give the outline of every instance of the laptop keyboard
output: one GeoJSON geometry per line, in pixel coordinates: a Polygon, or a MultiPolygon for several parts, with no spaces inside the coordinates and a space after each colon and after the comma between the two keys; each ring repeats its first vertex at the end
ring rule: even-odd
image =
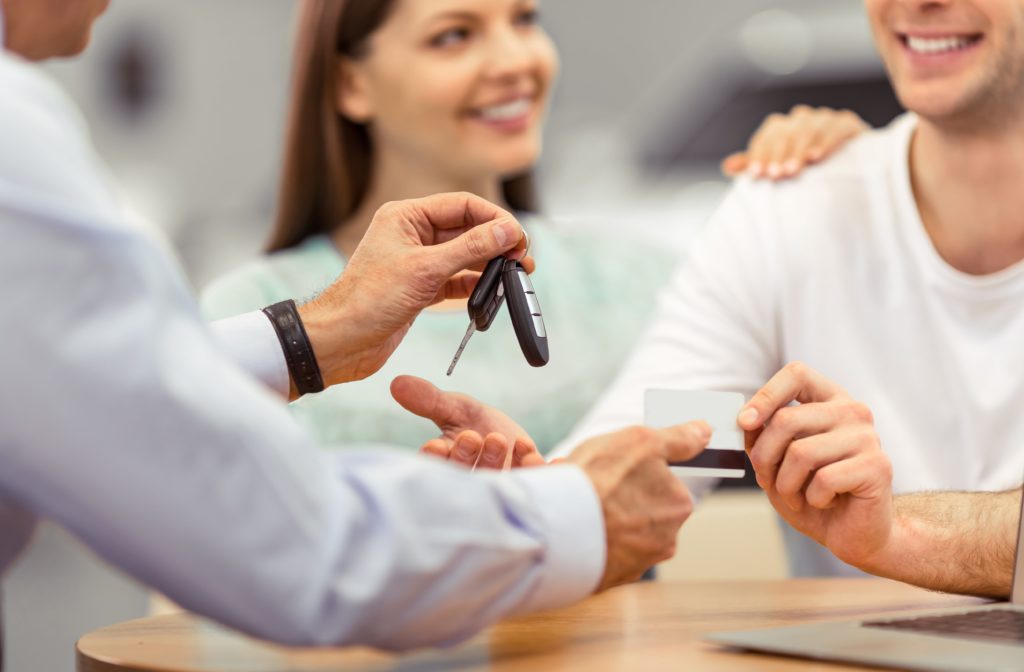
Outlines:
{"type": "Polygon", "coordinates": [[[871,621],[862,623],[863,626],[916,632],[924,634],[936,634],[957,638],[994,640],[1006,643],[1024,643],[1024,612],[1004,609],[992,609],[964,613],[899,620],[871,621]]]}

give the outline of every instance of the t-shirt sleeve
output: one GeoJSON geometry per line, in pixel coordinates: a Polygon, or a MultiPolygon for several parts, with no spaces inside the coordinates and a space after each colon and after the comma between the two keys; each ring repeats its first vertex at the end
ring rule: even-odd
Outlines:
{"type": "Polygon", "coordinates": [[[773,249],[771,192],[741,182],[734,186],[661,295],[655,317],[612,385],[553,454],[565,455],[586,438],[643,422],[643,392],[650,388],[689,389],[737,391],[749,396],[777,370],[780,361],[778,291],[778,271],[773,249]]]}

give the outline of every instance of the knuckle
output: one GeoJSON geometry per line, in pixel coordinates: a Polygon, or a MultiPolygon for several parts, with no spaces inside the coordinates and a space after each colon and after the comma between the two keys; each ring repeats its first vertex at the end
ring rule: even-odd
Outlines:
{"type": "Polygon", "coordinates": [[[787,406],[780,409],[773,415],[769,424],[788,434],[793,434],[797,428],[797,415],[795,407],[791,407],[787,406]]]}
{"type": "Polygon", "coordinates": [[[789,363],[784,367],[786,372],[793,377],[799,380],[806,380],[809,375],[811,370],[809,366],[802,361],[797,360],[789,363]]]}
{"type": "Polygon", "coordinates": [[[891,461],[888,456],[880,452],[879,465],[879,472],[887,481],[891,482],[894,476],[894,469],[891,461]]]}
{"type": "Polygon", "coordinates": [[[790,114],[794,116],[803,116],[808,115],[813,112],[813,109],[809,106],[805,104],[797,104],[790,109],[790,114]]]}
{"type": "Polygon", "coordinates": [[[786,452],[785,458],[791,465],[802,469],[806,469],[812,464],[814,456],[814,451],[808,444],[800,442],[790,444],[786,452]]]}
{"type": "Polygon", "coordinates": [[[693,508],[693,502],[689,491],[683,483],[669,473],[669,478],[671,479],[670,492],[671,498],[679,507],[683,514],[684,518],[689,516],[693,508]]]}
{"type": "Polygon", "coordinates": [[[858,433],[857,442],[862,448],[862,450],[872,453],[876,453],[882,455],[880,440],[876,432],[871,429],[864,429],[858,433]]]}
{"type": "Polygon", "coordinates": [[[837,477],[837,471],[825,469],[818,472],[815,476],[812,482],[817,484],[816,490],[821,494],[834,492],[838,486],[837,477]]]}
{"type": "Polygon", "coordinates": [[[851,401],[848,405],[848,410],[850,417],[860,422],[873,425],[874,421],[873,413],[867,405],[863,403],[855,401],[851,401]]]}
{"type": "Polygon", "coordinates": [[[775,405],[775,401],[772,393],[763,388],[757,391],[753,396],[750,403],[756,407],[773,409],[775,405]]]}
{"type": "Polygon", "coordinates": [[[463,236],[467,252],[475,258],[484,256],[489,253],[482,237],[484,233],[478,229],[472,229],[463,236]]]}
{"type": "Polygon", "coordinates": [[[637,425],[629,427],[626,431],[628,440],[632,443],[639,447],[647,447],[652,445],[656,441],[657,433],[653,428],[637,425]]]}
{"type": "Polygon", "coordinates": [[[844,122],[860,125],[861,119],[856,113],[851,110],[842,110],[837,113],[837,117],[844,122]]]}
{"type": "Polygon", "coordinates": [[[400,201],[388,201],[379,207],[377,212],[382,215],[389,217],[396,215],[404,208],[400,201]]]}

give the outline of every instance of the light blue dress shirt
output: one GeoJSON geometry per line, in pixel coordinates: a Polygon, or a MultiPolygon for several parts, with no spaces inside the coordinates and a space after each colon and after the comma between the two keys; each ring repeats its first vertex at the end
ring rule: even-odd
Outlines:
{"type": "Polygon", "coordinates": [[[66,96],[33,66],[0,52],[0,344],[0,538],[11,539],[37,516],[51,518],[68,528],[103,557],[188,608],[254,635],[287,643],[362,644],[397,649],[459,641],[503,616],[570,604],[595,590],[605,563],[605,542],[600,504],[586,475],[572,465],[534,469],[503,475],[471,474],[428,459],[382,451],[322,453],[291,417],[281,399],[281,358],[270,324],[257,313],[208,329],[178,268],[162,241],[123,214],[88,141],[83,124],[66,96]]]}

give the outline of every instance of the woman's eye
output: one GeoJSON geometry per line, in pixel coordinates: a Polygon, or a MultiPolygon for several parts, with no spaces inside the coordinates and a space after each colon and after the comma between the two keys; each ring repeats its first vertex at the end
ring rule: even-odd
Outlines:
{"type": "Polygon", "coordinates": [[[431,39],[430,44],[435,47],[446,47],[459,44],[467,40],[470,36],[470,31],[466,28],[451,28],[440,33],[431,39]]]}
{"type": "Polygon", "coordinates": [[[540,20],[539,10],[535,9],[530,9],[519,12],[516,16],[515,21],[516,25],[525,26],[534,26],[539,24],[540,20]]]}

